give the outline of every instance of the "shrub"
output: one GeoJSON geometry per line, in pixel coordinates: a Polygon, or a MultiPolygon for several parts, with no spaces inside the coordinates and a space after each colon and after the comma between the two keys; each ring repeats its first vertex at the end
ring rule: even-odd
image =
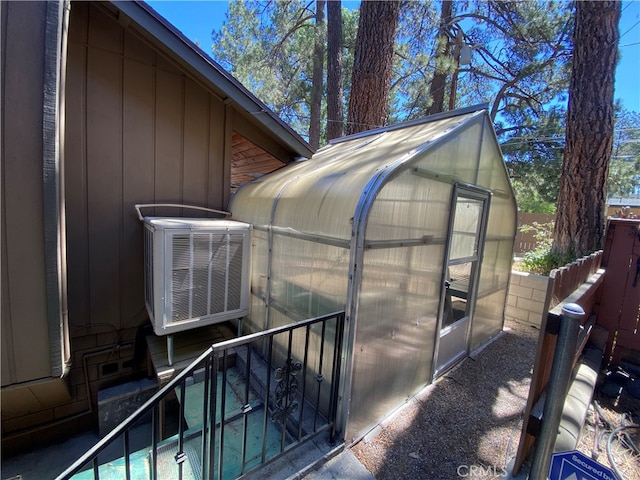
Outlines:
{"type": "Polygon", "coordinates": [[[554,223],[553,221],[548,223],[543,223],[533,222],[532,225],[524,225],[519,228],[524,232],[534,231],[534,237],[536,240],[537,244],[535,249],[524,254],[520,263],[520,269],[525,272],[543,275],[548,275],[554,269],[570,263],[576,259],[575,254],[562,254],[552,251],[554,223]]]}

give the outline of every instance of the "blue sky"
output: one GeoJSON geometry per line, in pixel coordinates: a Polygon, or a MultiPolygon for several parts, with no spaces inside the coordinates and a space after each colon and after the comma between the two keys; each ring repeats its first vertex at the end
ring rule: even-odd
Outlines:
{"type": "MultiPolygon", "coordinates": [[[[619,46],[621,56],[616,73],[615,98],[621,99],[626,109],[640,113],[640,0],[622,2],[622,14],[620,24],[620,32],[621,36],[619,46]]],[[[228,1],[167,1],[162,0],[147,2],[159,13],[172,23],[189,39],[199,44],[205,52],[210,53],[211,35],[212,30],[218,29],[223,22],[228,5],[228,1]]],[[[343,2],[343,6],[355,8],[358,2],[343,2]]]]}

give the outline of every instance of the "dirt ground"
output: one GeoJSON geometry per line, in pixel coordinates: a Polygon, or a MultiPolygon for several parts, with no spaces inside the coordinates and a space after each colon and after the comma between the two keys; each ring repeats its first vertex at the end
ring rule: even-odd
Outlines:
{"type": "MultiPolygon", "coordinates": [[[[507,464],[516,454],[522,426],[522,418],[526,405],[539,331],[530,325],[507,321],[503,334],[473,358],[468,359],[435,383],[386,423],[382,431],[370,441],[363,440],[352,448],[356,456],[378,480],[416,479],[433,480],[447,480],[459,478],[490,479],[505,477],[507,464]]],[[[595,398],[608,421],[607,428],[600,420],[598,435],[604,439],[600,441],[597,461],[607,465],[605,428],[610,430],[627,421],[639,422],[640,402],[629,396],[618,400],[604,397],[596,390],[595,398]]],[[[625,472],[625,480],[640,480],[640,456],[615,438],[611,442],[618,467],[625,472]]],[[[595,434],[595,419],[592,408],[589,413],[578,449],[592,457],[595,434]]],[[[632,430],[635,445],[640,445],[640,430],[632,430]]]]}

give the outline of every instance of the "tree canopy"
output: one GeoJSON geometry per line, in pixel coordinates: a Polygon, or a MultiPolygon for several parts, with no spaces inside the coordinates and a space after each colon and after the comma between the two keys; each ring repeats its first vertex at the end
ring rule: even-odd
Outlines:
{"type": "MultiPolygon", "coordinates": [[[[461,2],[421,0],[400,2],[397,27],[393,44],[393,61],[387,105],[387,123],[394,123],[461,106],[486,103],[495,125],[520,206],[525,211],[555,211],[565,137],[566,113],[573,44],[574,4],[568,1],[508,2],[493,0],[470,0],[461,2]]],[[[295,0],[239,0],[231,3],[222,29],[212,33],[214,58],[302,135],[318,146],[347,130],[345,118],[349,114],[359,10],[344,8],[336,15],[340,2],[326,2],[328,15],[318,16],[318,2],[295,0]],[[320,107],[312,98],[314,79],[316,86],[324,84],[320,107]],[[322,54],[326,68],[322,78],[318,80],[318,57],[322,54]],[[328,38],[321,53],[317,38],[328,38]],[[327,136],[327,124],[336,128],[327,136]]],[[[638,117],[636,113],[618,117],[609,184],[610,194],[622,195],[633,190],[637,184],[637,160],[630,160],[636,146],[629,137],[637,133],[638,117]]]]}
{"type": "Polygon", "coordinates": [[[311,89],[313,73],[314,23],[315,12],[311,1],[290,0],[286,2],[252,2],[238,1],[230,2],[225,21],[219,32],[212,32],[212,51],[214,58],[278,115],[296,130],[307,135],[310,115],[311,89]]]}
{"type": "Polygon", "coordinates": [[[609,197],[623,198],[627,197],[640,196],[640,113],[629,111],[619,108],[616,113],[612,154],[609,166],[608,186],[607,191],[609,197]]]}
{"type": "MultiPolygon", "coordinates": [[[[389,123],[424,116],[433,112],[433,84],[435,71],[440,73],[440,88],[445,108],[488,102],[499,133],[519,134],[537,124],[537,117],[555,102],[562,102],[567,86],[567,68],[570,51],[570,10],[567,2],[501,2],[497,1],[449,2],[451,13],[441,20],[438,4],[428,0],[401,2],[394,48],[394,60],[389,99],[389,123]],[[468,63],[458,65],[456,61],[462,48],[471,55],[468,63]],[[451,92],[451,79],[456,72],[457,91],[451,92]]],[[[215,59],[301,134],[307,136],[309,130],[316,12],[312,1],[306,2],[298,0],[272,1],[231,1],[223,27],[212,35],[212,52],[215,59]]],[[[359,11],[342,8],[342,68],[344,91],[343,106],[349,104],[359,11]]]]}

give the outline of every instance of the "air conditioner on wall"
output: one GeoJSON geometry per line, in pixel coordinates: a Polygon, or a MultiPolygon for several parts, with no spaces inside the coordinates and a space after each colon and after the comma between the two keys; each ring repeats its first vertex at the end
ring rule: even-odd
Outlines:
{"type": "Polygon", "coordinates": [[[245,223],[223,219],[160,217],[143,217],[139,214],[144,223],[145,302],[156,335],[164,335],[246,316],[249,312],[251,225],[245,223]]]}

